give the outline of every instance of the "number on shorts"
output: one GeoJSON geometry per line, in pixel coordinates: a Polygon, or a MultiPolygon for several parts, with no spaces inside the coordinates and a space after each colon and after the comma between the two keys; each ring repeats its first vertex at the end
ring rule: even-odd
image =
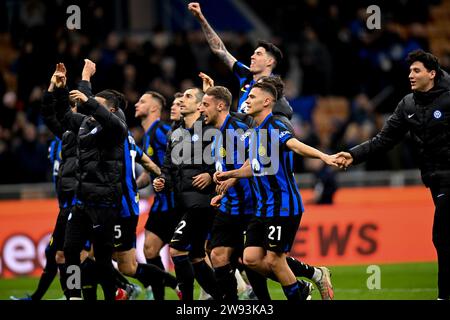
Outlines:
{"type": "Polygon", "coordinates": [[[120,227],[122,226],[118,225],[115,225],[114,228],[114,232],[116,233],[115,235],[115,239],[117,239],[121,238],[122,233],[120,227]]]}
{"type": "Polygon", "coordinates": [[[276,240],[279,241],[281,240],[281,226],[271,226],[273,225],[269,226],[269,230],[270,230],[268,237],[271,240],[275,240],[274,235],[274,234],[277,229],[277,235],[276,240]]]}
{"type": "Polygon", "coordinates": [[[175,233],[180,234],[184,233],[181,231],[186,225],[186,221],[182,220],[181,220],[175,231],[175,233]]]}

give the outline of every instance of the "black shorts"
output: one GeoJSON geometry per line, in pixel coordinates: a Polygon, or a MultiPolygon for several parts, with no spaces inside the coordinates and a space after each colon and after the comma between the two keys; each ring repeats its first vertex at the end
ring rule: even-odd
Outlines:
{"type": "Polygon", "coordinates": [[[68,216],[72,209],[72,207],[67,207],[65,208],[60,208],[52,235],[50,240],[49,245],[55,252],[58,251],[62,251],[64,246],[64,241],[66,230],[67,220],[68,216]]]}
{"type": "Polygon", "coordinates": [[[290,251],[300,224],[302,214],[296,216],[280,217],[279,216],[273,217],[253,217],[249,224],[248,228],[245,235],[245,247],[251,247],[253,246],[266,248],[266,250],[281,253],[287,253],[290,251]]]}
{"type": "Polygon", "coordinates": [[[210,248],[213,249],[217,247],[229,247],[233,248],[237,251],[241,252],[244,246],[244,235],[250,221],[253,217],[253,215],[232,215],[224,213],[219,211],[216,215],[213,224],[211,232],[211,239],[209,245],[210,248]]]}
{"type": "Polygon", "coordinates": [[[136,248],[136,228],[138,223],[139,215],[132,215],[128,217],[119,217],[116,221],[114,228],[114,250],[121,252],[131,250],[132,248],[136,248]]]}
{"type": "Polygon", "coordinates": [[[214,221],[215,212],[212,207],[200,208],[195,207],[193,208],[185,209],[184,214],[176,227],[169,245],[170,247],[180,251],[188,251],[191,259],[196,258],[203,258],[205,255],[205,243],[211,230],[213,219],[214,221]]]}
{"type": "Polygon", "coordinates": [[[163,242],[165,244],[169,243],[180,220],[182,216],[177,211],[173,210],[172,211],[158,212],[149,212],[149,216],[145,225],[145,230],[149,231],[157,235],[163,242]]]}
{"type": "Polygon", "coordinates": [[[109,247],[113,250],[114,234],[114,226],[120,211],[117,207],[91,207],[79,205],[75,205],[68,215],[64,245],[64,252],[68,249],[81,252],[86,246],[88,239],[93,244],[94,250],[97,245],[104,247],[109,247]]]}

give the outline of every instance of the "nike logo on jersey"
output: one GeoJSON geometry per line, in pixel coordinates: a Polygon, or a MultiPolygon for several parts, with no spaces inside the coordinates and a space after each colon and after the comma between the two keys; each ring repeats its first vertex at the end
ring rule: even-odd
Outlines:
{"type": "Polygon", "coordinates": [[[444,193],[437,195],[437,198],[441,197],[445,195],[444,193]]]}
{"type": "Polygon", "coordinates": [[[408,118],[412,118],[415,114],[414,112],[413,114],[409,114],[408,117],[408,118]]]}

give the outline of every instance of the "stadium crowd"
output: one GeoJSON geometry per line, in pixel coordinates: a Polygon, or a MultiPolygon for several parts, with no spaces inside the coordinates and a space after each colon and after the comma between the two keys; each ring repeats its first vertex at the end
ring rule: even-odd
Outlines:
{"type": "MultiPolygon", "coordinates": [[[[145,39],[126,32],[112,31],[118,18],[109,1],[81,1],[82,25],[80,30],[70,31],[65,26],[69,1],[10,0],[1,2],[0,48],[0,183],[17,183],[50,181],[51,175],[47,157],[47,148],[51,137],[36,109],[55,61],[64,61],[69,73],[79,76],[85,56],[96,62],[98,72],[93,84],[96,88],[111,88],[124,92],[131,106],[138,100],[140,92],[150,89],[161,93],[170,99],[177,90],[182,92],[200,81],[196,76],[199,70],[211,75],[218,84],[231,88],[235,97],[237,86],[228,69],[211,53],[198,25],[190,30],[167,30],[160,21],[145,39]]],[[[429,20],[429,8],[440,1],[403,1],[401,5],[386,1],[381,3],[383,28],[379,30],[367,30],[365,23],[367,6],[373,3],[361,1],[315,1],[287,1],[274,9],[264,2],[248,0],[244,1],[273,28],[272,42],[279,46],[285,54],[284,62],[274,71],[282,76],[286,83],[286,96],[294,110],[293,124],[299,138],[309,144],[334,152],[360,143],[378,131],[401,97],[408,92],[408,84],[404,77],[407,67],[404,60],[408,52],[418,48],[429,49],[425,28],[429,20]],[[320,103],[320,97],[345,97],[345,116],[335,118],[323,136],[317,134],[314,112],[320,103]],[[401,10],[414,11],[415,15],[403,15],[401,10]]],[[[408,140],[391,154],[368,161],[365,168],[369,170],[409,168],[417,167],[408,140]]],[[[254,39],[241,32],[226,32],[221,34],[230,52],[242,62],[254,51],[254,39]]],[[[128,122],[139,144],[143,133],[130,108],[126,114],[128,122]]],[[[314,166],[296,158],[296,172],[318,171],[314,166]]],[[[74,87],[78,78],[69,76],[69,87],[74,87]]],[[[440,61],[444,69],[449,67],[447,56],[440,61]]],[[[186,19],[191,18],[186,10],[186,19]]]]}

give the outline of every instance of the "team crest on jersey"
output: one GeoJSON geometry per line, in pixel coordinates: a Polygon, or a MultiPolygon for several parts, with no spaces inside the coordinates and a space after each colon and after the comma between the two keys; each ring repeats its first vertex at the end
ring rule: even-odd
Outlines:
{"type": "Polygon", "coordinates": [[[62,159],[62,155],[61,151],[59,151],[58,156],[61,160],[62,159]]]}
{"type": "Polygon", "coordinates": [[[220,157],[224,158],[226,155],[226,150],[222,145],[219,150],[219,153],[220,157]]]}
{"type": "Polygon", "coordinates": [[[192,137],[192,142],[195,142],[199,140],[199,136],[196,134],[195,133],[192,137]]]}
{"type": "Polygon", "coordinates": [[[261,145],[260,145],[258,149],[258,153],[260,157],[261,155],[261,157],[266,155],[267,151],[265,147],[261,145]]]}
{"type": "Polygon", "coordinates": [[[139,202],[139,194],[138,192],[135,196],[135,200],[134,198],[136,204],[137,203],[139,202]]]}
{"type": "Polygon", "coordinates": [[[147,150],[148,157],[149,155],[150,157],[153,156],[154,152],[153,148],[150,146],[149,146],[147,150]]]}
{"type": "Polygon", "coordinates": [[[435,119],[440,119],[442,116],[442,112],[439,110],[435,110],[437,111],[434,111],[433,115],[435,119]]]}

